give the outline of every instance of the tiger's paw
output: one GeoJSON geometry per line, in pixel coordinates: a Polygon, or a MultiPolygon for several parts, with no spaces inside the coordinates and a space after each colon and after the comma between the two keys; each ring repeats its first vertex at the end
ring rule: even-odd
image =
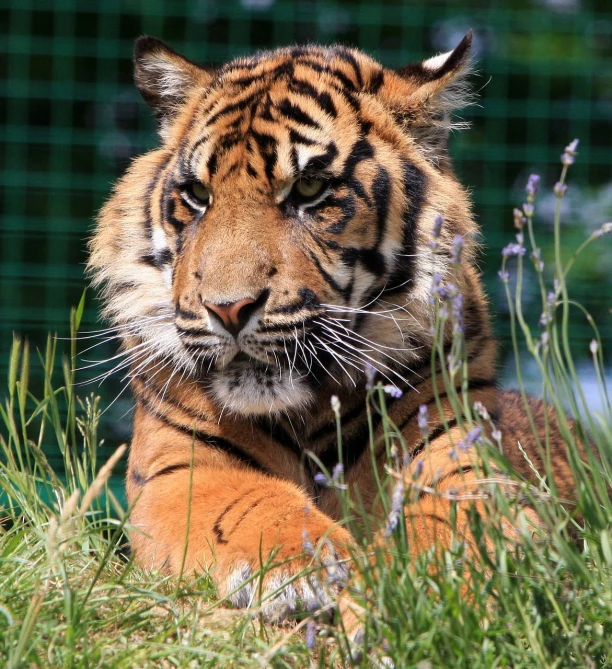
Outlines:
{"type": "Polygon", "coordinates": [[[347,548],[326,539],[313,554],[294,557],[284,555],[282,550],[275,552],[267,564],[261,565],[259,557],[236,556],[227,570],[221,589],[233,607],[254,609],[268,622],[280,622],[299,612],[320,613],[330,612],[336,605],[337,597],[348,582],[350,567],[350,554],[347,548]]]}

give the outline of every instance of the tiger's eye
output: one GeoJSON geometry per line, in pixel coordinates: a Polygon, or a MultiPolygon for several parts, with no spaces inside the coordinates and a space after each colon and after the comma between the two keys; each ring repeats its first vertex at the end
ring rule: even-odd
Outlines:
{"type": "Polygon", "coordinates": [[[208,188],[199,182],[192,182],[187,189],[192,198],[198,202],[199,204],[206,205],[209,203],[210,197],[210,192],[208,188]]]}
{"type": "Polygon", "coordinates": [[[314,177],[307,177],[301,178],[295,183],[294,189],[298,195],[306,199],[313,199],[321,193],[325,185],[325,181],[322,179],[314,177]]]}

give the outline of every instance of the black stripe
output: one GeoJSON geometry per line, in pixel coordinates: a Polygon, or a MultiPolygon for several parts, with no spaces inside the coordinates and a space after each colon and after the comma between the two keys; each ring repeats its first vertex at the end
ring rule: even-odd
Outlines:
{"type": "Polygon", "coordinates": [[[407,284],[413,280],[415,268],[418,262],[414,256],[416,249],[417,221],[423,206],[427,184],[427,178],[421,170],[408,161],[404,161],[402,166],[403,176],[403,184],[406,202],[403,218],[403,231],[402,256],[398,258],[397,265],[388,281],[388,288],[384,289],[387,296],[399,291],[404,293],[407,289],[407,284]]]}
{"type": "Polygon", "coordinates": [[[299,124],[319,129],[321,128],[320,124],[307,113],[298,106],[287,99],[284,99],[275,107],[284,117],[294,121],[299,124]]]}
{"type": "Polygon", "coordinates": [[[213,114],[206,122],[206,126],[210,126],[220,118],[236,111],[243,111],[253,103],[261,92],[259,90],[250,94],[242,100],[227,105],[213,114]]]}
{"type": "Polygon", "coordinates": [[[153,408],[149,400],[140,394],[137,398],[144,406],[146,410],[168,426],[204,445],[220,450],[249,466],[260,471],[265,472],[265,468],[251,456],[243,451],[239,446],[221,437],[209,434],[203,431],[191,429],[170,419],[153,408]]]}
{"type": "Polygon", "coordinates": [[[321,275],[323,279],[327,282],[329,286],[339,294],[346,300],[350,297],[351,289],[350,285],[343,289],[326,270],[322,266],[317,255],[313,251],[309,249],[308,252],[317,269],[321,275]]]}
{"type": "Polygon", "coordinates": [[[338,113],[331,97],[327,92],[320,92],[311,84],[301,79],[293,79],[289,84],[289,89],[298,94],[307,97],[318,105],[322,111],[330,115],[331,117],[336,118],[338,113]]]}
{"type": "Polygon", "coordinates": [[[154,176],[148,184],[146,192],[147,197],[146,201],[144,215],[145,215],[144,226],[151,245],[152,243],[152,208],[155,189],[161,174],[167,166],[172,158],[172,156],[169,156],[155,169],[154,176]]]}
{"type": "Polygon", "coordinates": [[[270,135],[253,131],[250,132],[257,145],[264,163],[265,169],[265,173],[269,181],[272,181],[274,170],[277,160],[276,138],[270,135]]]}
{"type": "Polygon", "coordinates": [[[452,419],[447,421],[446,426],[443,424],[439,424],[429,435],[427,440],[424,439],[417,443],[417,444],[408,454],[413,460],[421,454],[428,444],[430,444],[443,434],[457,425],[457,418],[452,419]]]}
{"type": "Polygon", "coordinates": [[[308,58],[299,59],[299,64],[308,67],[321,74],[327,74],[342,84],[341,90],[345,90],[348,92],[358,92],[358,91],[353,82],[342,72],[338,69],[323,65],[308,58]]]}
{"type": "Polygon", "coordinates": [[[363,161],[373,158],[374,154],[374,150],[370,142],[366,138],[362,138],[354,144],[344,166],[342,177],[343,180],[348,180],[353,179],[356,166],[363,161]]]}
{"type": "Polygon", "coordinates": [[[336,47],[334,50],[334,54],[339,58],[352,66],[357,80],[357,85],[359,89],[363,89],[363,80],[360,67],[355,58],[352,52],[344,47],[336,47]]]}
{"type": "Polygon", "coordinates": [[[338,150],[336,144],[332,141],[327,144],[325,153],[320,155],[311,157],[308,161],[303,170],[304,172],[313,171],[322,171],[328,168],[333,162],[338,155],[338,150]]]}
{"type": "Polygon", "coordinates": [[[234,507],[238,503],[242,500],[248,495],[255,491],[251,489],[237,498],[226,507],[220,514],[217,518],[213,526],[213,531],[218,543],[223,544],[227,544],[228,540],[224,536],[223,530],[221,529],[220,524],[227,513],[229,513],[234,507]]]}
{"type": "Polygon", "coordinates": [[[305,145],[310,146],[316,144],[316,142],[306,137],[294,129],[289,129],[289,138],[292,143],[296,144],[296,143],[305,145]]]}

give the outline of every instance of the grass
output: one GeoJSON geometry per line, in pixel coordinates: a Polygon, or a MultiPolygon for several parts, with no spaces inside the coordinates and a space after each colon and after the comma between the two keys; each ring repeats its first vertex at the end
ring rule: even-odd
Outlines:
{"type": "MultiPolygon", "coordinates": [[[[62,381],[54,380],[57,341],[52,337],[34,364],[27,343],[14,340],[5,401],[0,408],[0,665],[12,669],[23,667],[276,667],[381,666],[389,657],[397,668],[467,667],[471,669],[499,667],[612,668],[612,503],[610,499],[612,452],[612,408],[603,375],[603,354],[595,323],[569,296],[568,280],[576,255],[563,250],[559,206],[555,217],[556,257],[551,267],[541,266],[531,212],[538,184],[531,179],[526,203],[515,216],[519,237],[505,251],[500,277],[505,284],[510,308],[519,382],[522,388],[520,354],[526,349],[540,370],[543,396],[558,414],[576,478],[577,506],[562,504],[539,471],[541,486],[523,491],[534,499],[548,527],[546,536],[525,535],[520,551],[507,544],[498,528],[507,514],[522,515],[519,505],[494,488],[500,521],[485,528],[477,515],[472,520],[474,533],[486,532],[496,550],[481,557],[487,569],[467,562],[459,541],[437,562],[428,554],[409,564],[397,501],[416,492],[393,487],[393,475],[399,470],[403,441],[385,412],[385,390],[379,384],[370,391],[367,410],[382,412],[389,455],[388,481],[380,483],[394,548],[390,556],[355,557],[360,586],[354,596],[365,608],[365,646],[372,652],[352,659],[339,621],[308,617],[282,626],[264,626],[256,611],[233,611],[217,600],[211,580],[205,575],[194,581],[141,572],[125,549],[128,514],[107,485],[112,467],[124,455],[121,447],[107,463],[98,462],[100,401],[92,395],[81,401],[75,394],[75,338],[62,365],[62,381]],[[599,384],[603,411],[595,413],[580,389],[570,346],[569,323],[583,317],[593,328],[593,373],[599,384]],[[539,325],[525,322],[520,296],[530,253],[542,297],[543,316],[539,325]],[[28,384],[30,364],[44,366],[44,386],[36,397],[28,384]],[[43,444],[61,450],[64,472],[54,472],[43,451],[43,444]],[[585,464],[577,457],[576,439],[589,435],[593,450],[585,464]],[[565,418],[567,409],[577,422],[573,432],[565,418]]],[[[486,422],[486,415],[471,406],[466,392],[453,392],[455,375],[466,375],[465,364],[448,364],[446,388],[471,423],[486,422]]],[[[555,187],[559,205],[576,146],[567,147],[561,180],[555,187]]],[[[331,480],[344,499],[348,518],[365,515],[345,498],[340,471],[331,480]]],[[[440,331],[445,319],[455,317],[450,308],[439,313],[435,327],[440,331]]],[[[585,240],[585,245],[599,240],[612,226],[608,224],[585,240]]],[[[72,332],[76,334],[84,303],[72,313],[72,332]]],[[[462,341],[459,332],[452,353],[460,360],[462,341]]],[[[495,444],[484,444],[493,458],[500,459],[495,444]]]]}

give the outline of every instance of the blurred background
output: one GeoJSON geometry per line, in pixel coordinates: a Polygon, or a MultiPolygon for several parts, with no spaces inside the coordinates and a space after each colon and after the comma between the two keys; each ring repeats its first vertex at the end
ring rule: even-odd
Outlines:
{"type": "MultiPolygon", "coordinates": [[[[570,139],[580,138],[579,158],[570,172],[568,194],[564,203],[563,243],[568,254],[604,221],[612,220],[612,7],[609,0],[379,0],[297,0],[87,0],[0,0],[0,72],[2,90],[0,159],[0,378],[4,387],[12,332],[20,333],[40,348],[49,330],[67,337],[70,307],[78,303],[86,284],[83,273],[93,216],[132,157],[157,144],[152,115],[131,83],[131,55],[134,38],[145,33],[161,38],[192,60],[216,64],[253,50],[291,43],[338,42],[361,47],[392,68],[454,48],[469,27],[475,31],[475,54],[478,72],[472,81],[480,101],[461,114],[473,127],[451,139],[451,150],[460,178],[471,190],[485,248],[481,262],[502,348],[503,383],[513,385],[514,373],[503,287],[497,276],[501,248],[513,239],[512,208],[524,201],[524,185],[531,171],[542,175],[542,187],[537,204],[537,233],[545,261],[552,259],[553,186],[560,172],[559,156],[570,139]]],[[[593,244],[572,273],[571,295],[590,310],[601,330],[609,370],[612,353],[612,236],[593,244]]],[[[108,448],[129,437],[131,403],[126,391],[104,415],[101,430],[108,448]]],[[[588,346],[593,333],[576,311],[572,324],[572,340],[586,391],[596,394],[588,346]]],[[[107,406],[122,390],[121,375],[115,375],[100,386],[84,383],[79,394],[99,393],[107,406]]],[[[532,273],[525,286],[526,307],[535,331],[542,306],[532,273]]],[[[95,296],[89,290],[82,330],[101,328],[95,296]]],[[[116,349],[111,341],[81,356],[80,366],[112,357],[116,349]]],[[[80,372],[83,383],[111,367],[105,363],[80,372]]],[[[32,364],[33,381],[41,375],[32,364]]]]}

